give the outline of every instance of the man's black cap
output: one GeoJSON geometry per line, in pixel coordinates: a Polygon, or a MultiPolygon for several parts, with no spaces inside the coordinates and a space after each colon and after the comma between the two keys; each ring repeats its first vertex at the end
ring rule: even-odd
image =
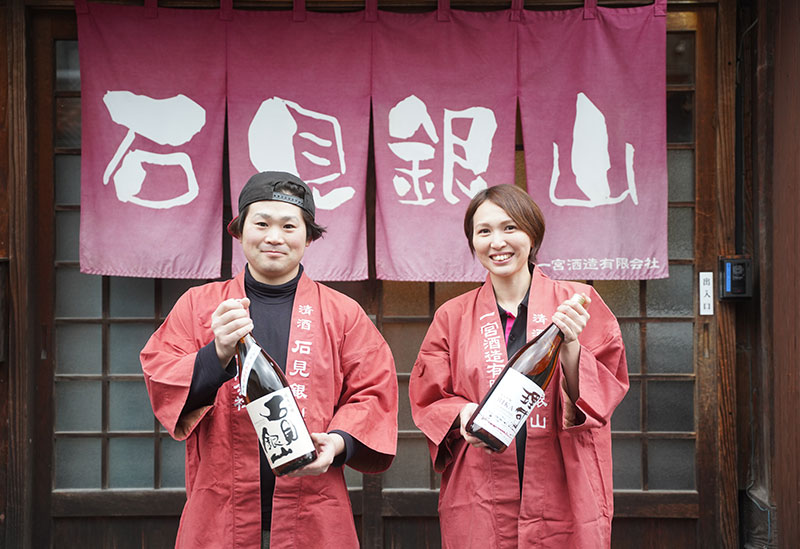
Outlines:
{"type": "MultiPolygon", "coordinates": [[[[239,195],[238,208],[239,214],[250,204],[260,201],[269,200],[280,201],[296,205],[311,215],[312,221],[315,216],[315,206],[312,193],[308,186],[298,176],[285,172],[271,171],[254,174],[245,185],[239,195]],[[274,191],[277,184],[289,182],[302,188],[302,197],[274,191]]],[[[238,232],[239,217],[238,215],[227,225],[228,233],[237,238],[241,236],[238,232]]]]}

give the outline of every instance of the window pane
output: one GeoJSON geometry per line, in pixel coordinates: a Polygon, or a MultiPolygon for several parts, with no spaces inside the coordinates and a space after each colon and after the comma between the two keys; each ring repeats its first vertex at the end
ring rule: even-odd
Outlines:
{"type": "Polygon", "coordinates": [[[669,183],[668,200],[678,202],[694,202],[695,198],[695,185],[694,187],[695,175],[694,151],[690,150],[669,150],[667,154],[668,178],[669,183]]]}
{"type": "Polygon", "coordinates": [[[58,267],[56,271],[56,317],[88,317],[99,318],[101,314],[102,282],[102,276],[83,274],[75,267],[58,267]]]}
{"type": "Polygon", "coordinates": [[[101,489],[101,440],[94,438],[56,438],[55,443],[55,468],[54,489],[101,489]]]}
{"type": "Polygon", "coordinates": [[[153,470],[154,441],[150,438],[111,438],[109,442],[109,488],[153,488],[154,483],[153,470]]]}
{"type": "Polygon", "coordinates": [[[693,265],[669,265],[669,279],[653,280],[647,282],[647,315],[651,317],[659,316],[674,317],[692,316],[694,287],[693,265]]]}
{"type": "Polygon", "coordinates": [[[349,467],[345,467],[344,473],[346,484],[348,488],[363,488],[363,474],[349,467]]]}
{"type": "Polygon", "coordinates": [[[393,323],[384,323],[382,333],[392,351],[395,361],[397,371],[401,373],[410,373],[428,328],[428,323],[393,323]]]}
{"type": "Polygon", "coordinates": [[[79,58],[77,41],[73,40],[68,41],[64,40],[57,40],[55,43],[56,65],[56,90],[61,91],[80,91],[80,86],[79,58]]]}
{"type": "Polygon", "coordinates": [[[408,393],[409,380],[405,379],[399,379],[398,382],[399,399],[398,422],[398,428],[401,430],[417,430],[412,418],[408,393]]]}
{"type": "Polygon", "coordinates": [[[431,461],[426,440],[422,438],[403,438],[398,441],[397,455],[390,469],[383,475],[383,488],[430,488],[430,475],[431,461]]]}
{"type": "Polygon", "coordinates": [[[56,99],[56,120],[54,141],[55,147],[68,148],[80,148],[81,142],[81,121],[80,98],[73,97],[69,98],[60,97],[56,99]]]}
{"type": "Polygon", "coordinates": [[[79,259],[79,236],[80,214],[76,211],[60,211],[56,213],[56,235],[55,258],[58,261],[73,261],[77,262],[79,259]]]}
{"type": "Polygon", "coordinates": [[[189,288],[206,283],[205,281],[176,279],[160,279],[162,294],[162,301],[161,306],[162,314],[165,316],[170,312],[174,305],[183,293],[185,293],[189,288]]]}
{"type": "Polygon", "coordinates": [[[76,155],[56,155],[55,160],[55,203],[60,206],[80,204],[80,169],[81,157],[76,155]]]}
{"type": "Polygon", "coordinates": [[[56,325],[56,374],[100,374],[102,370],[102,331],[100,325],[81,324],[83,325],[56,325]]]}
{"type": "Polygon", "coordinates": [[[101,383],[97,381],[55,381],[55,390],[56,409],[55,416],[55,432],[80,431],[101,431],[101,383]]]}
{"type": "Polygon", "coordinates": [[[117,382],[111,381],[109,388],[109,430],[114,431],[152,431],[154,427],[154,417],[144,382],[117,382]]]}
{"type": "Polygon", "coordinates": [[[667,34],[667,46],[666,50],[667,56],[667,83],[674,85],[682,85],[693,84],[695,80],[695,37],[694,33],[686,32],[671,32],[667,34]]]}
{"type": "Polygon", "coordinates": [[[594,286],[605,302],[617,317],[624,316],[639,316],[639,281],[595,281],[594,286]]]}
{"type": "Polygon", "coordinates": [[[109,344],[110,374],[143,374],[138,355],[153,332],[153,326],[149,324],[112,324],[109,328],[109,344]]]}
{"type": "Polygon", "coordinates": [[[694,255],[694,208],[680,208],[670,207],[668,210],[668,253],[670,259],[693,259],[694,255]]]}
{"type": "Polygon", "coordinates": [[[615,410],[611,419],[611,425],[612,431],[633,431],[637,432],[641,430],[640,419],[640,406],[641,400],[640,387],[641,383],[638,381],[631,381],[629,390],[625,397],[615,410]]]}
{"type": "Polygon", "coordinates": [[[667,92],[667,139],[669,143],[690,143],[694,142],[694,94],[690,91],[667,92]]]}
{"type": "Polygon", "coordinates": [[[629,372],[638,374],[641,370],[641,356],[640,352],[641,330],[639,323],[627,322],[622,322],[620,326],[626,353],[626,358],[629,372]]]}
{"type": "Polygon", "coordinates": [[[162,437],[160,442],[161,446],[161,487],[166,488],[183,488],[185,485],[185,443],[177,441],[168,437],[162,437]]]}
{"type": "Polygon", "coordinates": [[[694,432],[694,383],[690,381],[648,381],[647,386],[647,431],[694,432]]]}
{"type": "Polygon", "coordinates": [[[649,323],[647,329],[648,373],[694,373],[693,338],[693,324],[688,322],[678,323],[649,323]]]}
{"type": "MultiPolygon", "coordinates": [[[[437,308],[450,299],[456,297],[473,289],[479,286],[479,283],[469,282],[437,282],[434,289],[435,307],[437,308]]],[[[466,241],[464,241],[464,245],[466,245],[466,241]]]]}
{"type": "Polygon", "coordinates": [[[154,280],[146,278],[118,277],[110,277],[110,315],[116,317],[140,317],[151,318],[154,314],[154,280]]]}
{"type": "Polygon", "coordinates": [[[623,439],[615,438],[612,442],[613,480],[614,489],[631,489],[642,490],[641,460],[641,441],[637,439],[623,439]]]}
{"type": "Polygon", "coordinates": [[[694,490],[696,486],[695,481],[695,440],[651,440],[648,444],[648,488],[652,490],[694,490]]]}
{"type": "Polygon", "coordinates": [[[384,312],[384,316],[425,316],[429,314],[428,297],[429,287],[427,282],[403,282],[383,281],[383,290],[384,312]]]}

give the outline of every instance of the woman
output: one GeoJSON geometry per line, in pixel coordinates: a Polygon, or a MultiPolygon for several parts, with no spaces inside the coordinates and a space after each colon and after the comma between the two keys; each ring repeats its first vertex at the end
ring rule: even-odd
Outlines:
{"type": "Polygon", "coordinates": [[[498,185],[484,190],[474,197],[466,211],[464,226],[470,248],[488,272],[486,284],[447,302],[437,311],[423,343],[410,379],[410,400],[414,421],[427,437],[435,469],[442,474],[439,508],[443,547],[453,549],[534,547],[561,548],[609,547],[613,509],[610,416],[629,386],[622,336],[615,318],[591,285],[549,280],[534,263],[544,235],[544,219],[537,205],[522,189],[509,185],[498,185]],[[562,330],[561,365],[522,430],[504,453],[494,453],[463,428],[509,357],[550,323],[550,319],[562,330]]]}

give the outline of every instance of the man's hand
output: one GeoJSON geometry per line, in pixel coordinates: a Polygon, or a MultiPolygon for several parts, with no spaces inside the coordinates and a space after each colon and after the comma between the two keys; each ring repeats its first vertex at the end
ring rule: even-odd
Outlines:
{"type": "Polygon", "coordinates": [[[235,354],[237,342],[253,329],[253,323],[249,316],[248,308],[251,301],[247,298],[229,299],[221,303],[213,313],[211,319],[211,327],[214,334],[214,340],[216,352],[222,367],[226,367],[235,354]]]}
{"type": "Polygon", "coordinates": [[[301,468],[287,474],[288,477],[315,476],[325,473],[329,468],[336,456],[345,450],[345,443],[343,437],[336,433],[311,433],[311,437],[317,452],[317,459],[301,468]]]}

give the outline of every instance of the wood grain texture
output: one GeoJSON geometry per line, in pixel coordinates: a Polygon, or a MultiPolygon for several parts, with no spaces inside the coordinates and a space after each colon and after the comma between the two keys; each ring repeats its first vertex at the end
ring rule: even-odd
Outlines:
{"type": "Polygon", "coordinates": [[[687,549],[703,547],[696,540],[696,522],[691,520],[641,518],[637,519],[625,518],[614,518],[612,526],[612,533],[611,548],[616,549],[653,549],[676,548],[687,549]]]}
{"type": "MultiPolygon", "coordinates": [[[[738,547],[738,538],[736,420],[736,343],[735,308],[733,304],[720,302],[717,318],[717,462],[718,472],[716,534],[718,547],[738,547]]],[[[736,0],[722,0],[718,7],[717,40],[717,74],[716,107],[717,112],[716,147],[717,255],[735,254],[735,75],[736,45],[736,0]]]]}
{"type": "MultiPolygon", "coordinates": [[[[9,180],[10,176],[9,153],[10,126],[9,119],[9,94],[10,86],[0,86],[0,168],[0,217],[0,259],[9,259],[9,180]]],[[[11,43],[8,38],[0,43],[0,82],[10,82],[9,48],[11,43]]],[[[9,37],[8,29],[9,21],[9,9],[4,1],[0,7],[0,29],[4,29],[6,37],[9,37]]]]}
{"type": "Polygon", "coordinates": [[[178,517],[163,517],[159,518],[145,517],[109,518],[58,519],[53,521],[53,549],[72,549],[78,547],[86,549],[104,548],[123,549],[164,549],[174,545],[179,523],[178,517]]]}
{"type": "Polygon", "coordinates": [[[774,96],[774,142],[773,173],[774,219],[773,232],[774,268],[772,282],[774,314],[774,372],[775,394],[774,405],[775,443],[773,459],[775,498],[780,532],[779,547],[795,547],[800,535],[800,466],[797,459],[800,454],[800,380],[798,330],[800,318],[800,269],[797,258],[800,247],[800,222],[797,214],[800,203],[800,102],[797,95],[800,84],[800,55],[797,44],[800,33],[800,8],[794,0],[780,0],[775,37],[774,96]]]}
{"type": "MultiPolygon", "coordinates": [[[[9,157],[9,140],[8,101],[9,86],[0,87],[0,165],[2,169],[0,173],[0,395],[8,395],[9,385],[8,340],[9,278],[8,274],[9,236],[9,206],[8,183],[10,174],[9,157]]],[[[9,398],[0,398],[0,486],[7,487],[7,479],[9,448],[9,398]]],[[[0,81],[10,82],[8,55],[10,43],[7,39],[0,41],[0,81]]],[[[0,489],[0,539],[5,539],[7,508],[7,497],[5,489],[0,489]]],[[[0,28],[7,30],[9,12],[4,2],[0,7],[0,28]]]]}
{"type": "Polygon", "coordinates": [[[32,413],[28,401],[33,391],[33,354],[29,335],[32,331],[34,315],[30,314],[31,293],[30,268],[29,207],[27,184],[29,175],[28,162],[29,157],[28,98],[26,94],[26,17],[22,0],[9,0],[6,5],[5,37],[10,67],[8,86],[8,106],[7,121],[10,138],[8,152],[9,278],[10,311],[9,316],[8,422],[8,473],[5,541],[8,547],[30,547],[32,526],[32,486],[33,482],[32,451],[32,413]]]}

